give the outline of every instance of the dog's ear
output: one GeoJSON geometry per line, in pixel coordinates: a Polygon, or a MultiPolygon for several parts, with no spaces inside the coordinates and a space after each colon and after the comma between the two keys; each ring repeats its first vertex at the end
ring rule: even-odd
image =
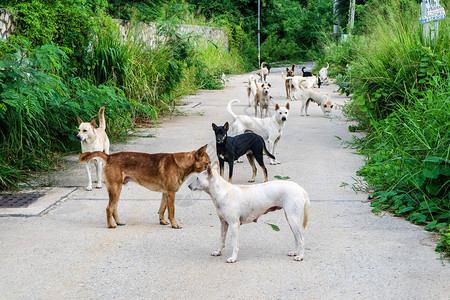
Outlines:
{"type": "Polygon", "coordinates": [[[290,110],[290,104],[288,102],[285,107],[289,110],[290,110]]]}
{"type": "Polygon", "coordinates": [[[268,87],[271,87],[271,85],[272,84],[268,83],[268,87]]]}
{"type": "Polygon", "coordinates": [[[203,154],[206,152],[207,144],[199,148],[196,152],[196,154],[202,155],[203,154]]]}
{"type": "Polygon", "coordinates": [[[217,130],[218,126],[214,123],[212,123],[212,128],[215,132],[217,130]]]}
{"type": "Polygon", "coordinates": [[[82,118],[77,117],[79,118],[77,119],[78,121],[79,126],[80,124],[84,122],[80,119],[82,118]]]}
{"type": "Polygon", "coordinates": [[[96,122],[95,117],[90,123],[93,128],[96,128],[96,122]]]}
{"type": "Polygon", "coordinates": [[[295,68],[295,64],[293,64],[292,66],[292,70],[293,72],[295,68]]]}
{"type": "Polygon", "coordinates": [[[261,88],[264,88],[264,84],[263,85],[262,83],[261,88]]]}
{"type": "Polygon", "coordinates": [[[279,108],[278,102],[275,106],[275,109],[276,111],[279,110],[280,106],[279,108]]]}
{"type": "Polygon", "coordinates": [[[229,129],[229,124],[230,123],[226,122],[223,127],[224,127],[224,128],[227,132],[229,129]]]}
{"type": "Polygon", "coordinates": [[[288,66],[287,68],[286,66],[286,71],[289,72],[288,66]]]}

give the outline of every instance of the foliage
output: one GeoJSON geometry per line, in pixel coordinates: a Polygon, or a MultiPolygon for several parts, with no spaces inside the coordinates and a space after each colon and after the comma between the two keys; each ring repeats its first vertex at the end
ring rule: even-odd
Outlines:
{"type": "Polygon", "coordinates": [[[16,180],[23,180],[30,171],[48,169],[54,160],[54,153],[58,151],[65,151],[79,148],[79,143],[75,142],[76,117],[80,117],[86,120],[96,117],[99,107],[105,105],[108,120],[108,131],[113,136],[118,136],[126,134],[125,130],[131,126],[131,117],[128,112],[130,103],[121,92],[106,86],[94,86],[84,79],[73,77],[62,78],[68,59],[64,52],[55,46],[47,45],[32,47],[30,43],[24,40],[18,40],[12,37],[10,43],[4,42],[0,44],[0,53],[4,53],[0,65],[0,161],[4,169],[0,174],[0,188],[13,187],[17,184],[16,180]]]}
{"type": "Polygon", "coordinates": [[[388,210],[405,217],[413,223],[426,225],[424,229],[441,232],[441,241],[435,249],[449,256],[450,250],[449,228],[450,218],[450,122],[450,79],[449,75],[450,59],[448,46],[450,43],[449,20],[440,21],[439,34],[435,40],[424,39],[421,30],[421,26],[417,21],[418,5],[413,2],[400,0],[387,3],[376,0],[378,10],[372,12],[373,18],[368,24],[368,35],[358,47],[357,56],[352,60],[339,81],[342,92],[354,94],[343,110],[348,117],[358,121],[358,128],[365,128],[369,131],[366,138],[354,140],[359,153],[366,157],[366,164],[358,172],[374,191],[372,205],[375,211],[388,210]]]}
{"type": "MultiPolygon", "coordinates": [[[[270,0],[261,2],[261,61],[270,62],[285,60],[296,61],[294,60],[310,59],[321,52],[322,47],[328,41],[328,34],[332,29],[332,1],[318,1],[270,0]]],[[[234,0],[224,1],[220,3],[202,0],[189,0],[188,2],[196,6],[206,17],[224,21],[229,28],[242,29],[247,35],[238,35],[246,41],[244,43],[240,38],[239,49],[243,56],[251,61],[254,67],[257,62],[257,18],[258,12],[257,1],[240,1],[234,0]]]]}

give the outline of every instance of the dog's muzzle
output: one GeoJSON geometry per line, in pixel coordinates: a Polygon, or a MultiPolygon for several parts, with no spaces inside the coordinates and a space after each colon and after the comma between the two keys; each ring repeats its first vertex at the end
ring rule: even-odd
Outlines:
{"type": "Polygon", "coordinates": [[[80,141],[82,141],[82,137],[79,135],[77,135],[77,139],[80,141]]]}
{"type": "Polygon", "coordinates": [[[287,119],[284,115],[281,119],[283,122],[287,120],[287,119]]]}

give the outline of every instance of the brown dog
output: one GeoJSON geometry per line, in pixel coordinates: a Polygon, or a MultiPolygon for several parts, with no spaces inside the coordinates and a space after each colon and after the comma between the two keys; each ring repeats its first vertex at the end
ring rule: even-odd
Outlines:
{"type": "Polygon", "coordinates": [[[174,216],[175,214],[174,202],[176,193],[187,177],[194,172],[200,172],[204,170],[210,162],[210,158],[206,152],[206,145],[196,150],[190,152],[174,153],[160,153],[152,154],[133,152],[121,152],[109,155],[99,151],[95,152],[87,152],[80,155],[79,160],[82,162],[86,162],[96,157],[99,157],[106,161],[103,170],[109,196],[109,201],[106,211],[108,227],[114,228],[118,225],[126,225],[119,218],[117,211],[117,205],[123,184],[133,181],[146,188],[153,191],[162,192],[162,198],[159,210],[159,214],[160,224],[167,225],[168,221],[164,219],[164,214],[167,207],[170,222],[173,228],[181,228],[180,224],[177,223],[174,216]],[[113,216],[116,225],[112,220],[113,216]]]}

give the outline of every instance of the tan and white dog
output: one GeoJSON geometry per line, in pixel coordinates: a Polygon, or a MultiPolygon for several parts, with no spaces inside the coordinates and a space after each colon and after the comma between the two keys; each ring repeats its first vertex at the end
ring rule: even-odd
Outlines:
{"type": "MultiPolygon", "coordinates": [[[[89,122],[83,122],[79,117],[78,119],[79,127],[78,132],[77,139],[81,141],[82,153],[88,152],[101,151],[109,155],[110,149],[110,143],[107,135],[105,131],[106,129],[106,124],[104,116],[105,107],[101,107],[99,111],[99,121],[100,123],[99,128],[95,128],[96,124],[95,118],[89,122]]],[[[100,158],[96,158],[96,163],[97,183],[96,188],[102,188],[102,166],[103,162],[100,158]]],[[[92,189],[91,166],[90,162],[86,162],[86,168],[88,176],[88,184],[85,190],[91,191],[92,189]]]]}
{"type": "MultiPolygon", "coordinates": [[[[276,156],[275,152],[277,144],[280,139],[286,122],[288,118],[290,107],[288,102],[285,107],[280,107],[277,103],[275,106],[275,113],[272,117],[262,118],[258,118],[245,115],[236,115],[231,108],[232,104],[240,102],[239,100],[233,98],[227,105],[227,109],[235,121],[230,128],[230,136],[234,136],[243,133],[247,130],[249,130],[263,137],[263,139],[267,141],[269,152],[276,156]]],[[[277,160],[271,158],[270,163],[272,165],[282,163],[277,160]]]]}
{"type": "Polygon", "coordinates": [[[269,91],[271,87],[271,83],[265,83],[260,86],[257,85],[256,81],[255,79],[255,84],[257,87],[257,91],[254,98],[255,116],[256,118],[257,116],[257,112],[258,106],[260,109],[260,115],[262,119],[263,118],[263,114],[265,110],[265,114],[264,117],[267,117],[270,101],[272,97],[270,96],[269,91]]]}
{"type": "Polygon", "coordinates": [[[320,92],[317,90],[313,88],[309,88],[303,90],[301,98],[302,100],[301,115],[304,115],[309,116],[308,113],[308,108],[310,101],[312,101],[318,104],[321,108],[325,116],[329,115],[333,107],[333,103],[332,102],[329,94],[320,92]]]}
{"type": "Polygon", "coordinates": [[[216,162],[212,168],[209,164],[206,170],[200,173],[195,181],[188,186],[192,190],[200,190],[204,191],[210,195],[215,206],[221,223],[221,245],[218,250],[211,253],[212,256],[220,256],[225,246],[226,237],[228,229],[230,229],[233,250],[231,256],[227,260],[228,263],[234,263],[237,259],[239,248],[239,233],[240,225],[256,222],[260,216],[273,211],[284,209],[286,219],[293,233],[295,240],[295,249],[287,254],[293,256],[295,261],[303,261],[305,246],[304,239],[304,235],[309,216],[310,201],[308,195],[304,189],[295,182],[277,180],[255,185],[233,185],[222,178],[218,173],[218,165],[216,162]]]}
{"type": "Polygon", "coordinates": [[[321,84],[326,85],[330,84],[329,83],[328,78],[328,71],[329,65],[327,61],[327,67],[321,68],[319,72],[319,76],[321,83],[321,84]]]}

